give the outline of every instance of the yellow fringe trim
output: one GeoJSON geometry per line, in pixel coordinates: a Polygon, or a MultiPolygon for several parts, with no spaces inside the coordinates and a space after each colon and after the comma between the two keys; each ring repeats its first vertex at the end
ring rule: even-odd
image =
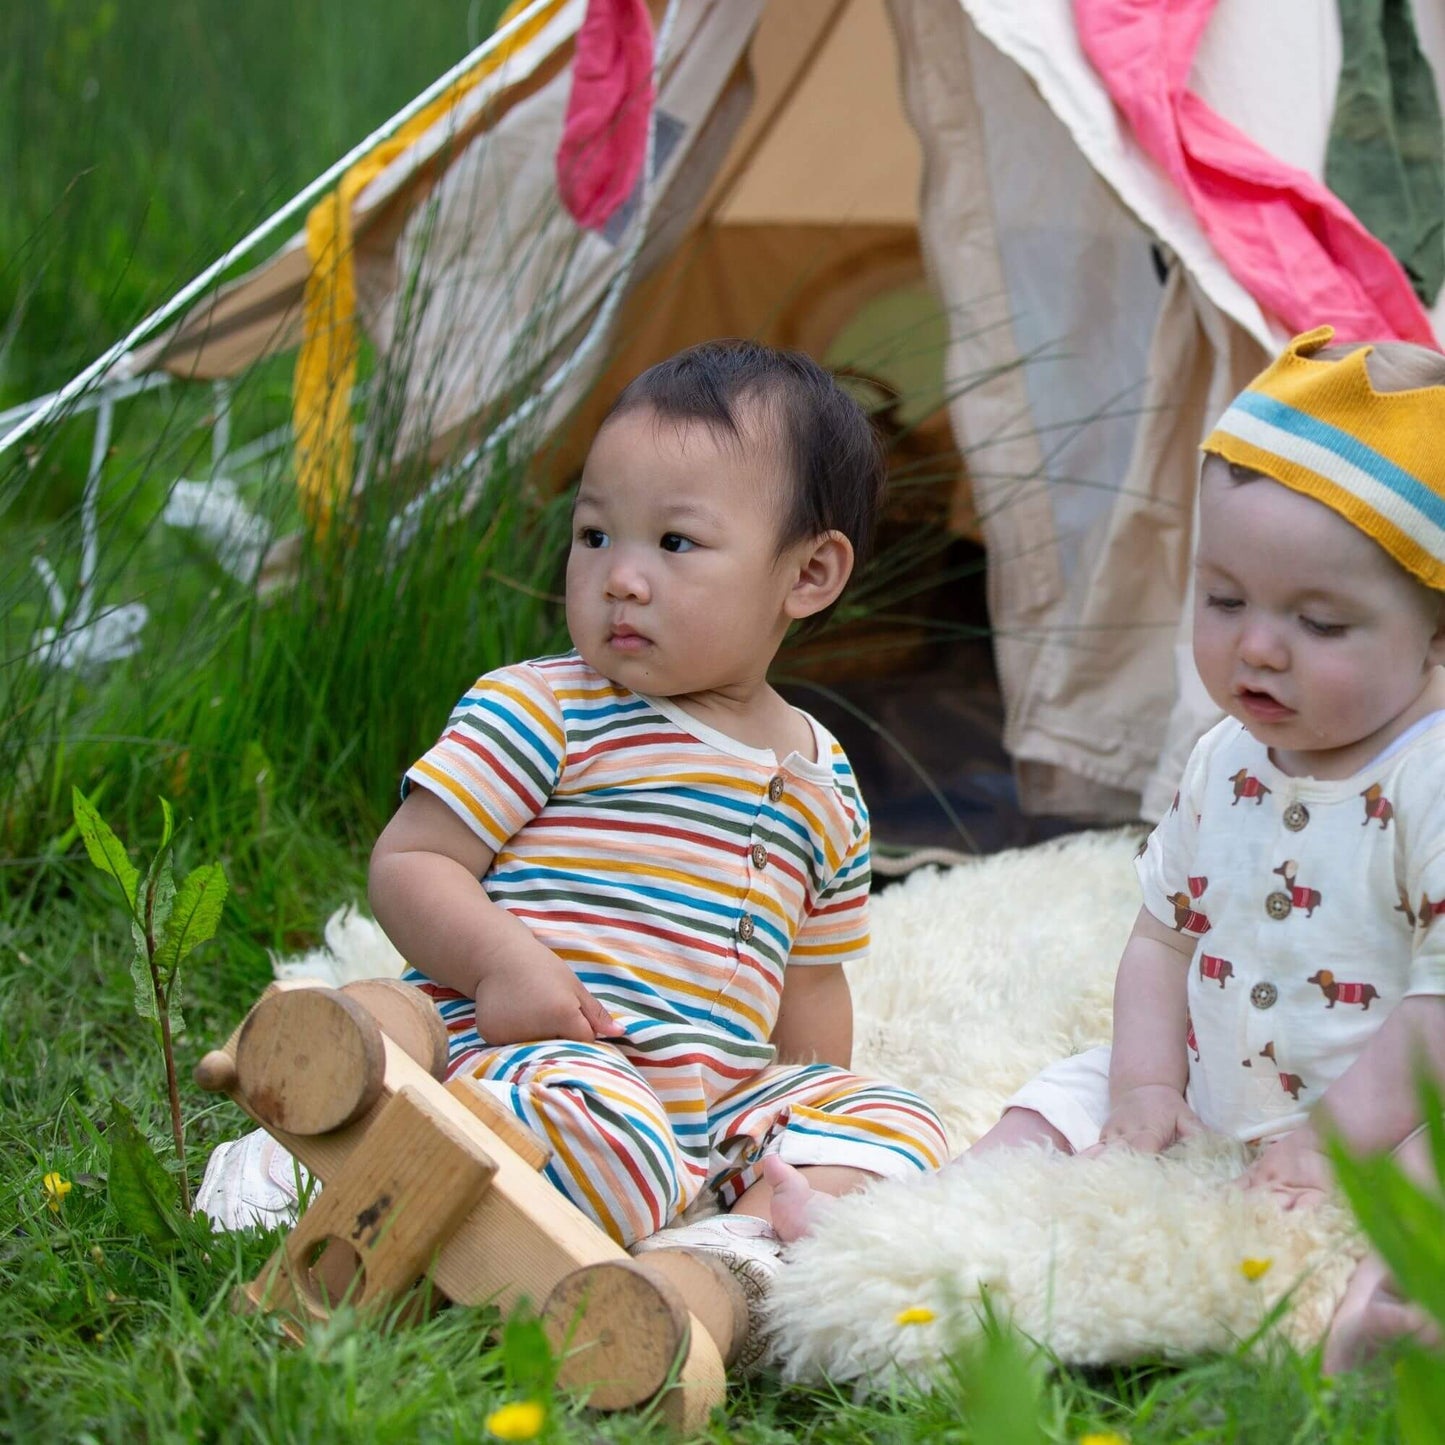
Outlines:
{"type": "MultiPolygon", "coordinates": [[[[316,204],[307,216],[306,237],[310,271],[304,291],[303,336],[294,372],[292,414],[297,482],[306,516],[315,534],[325,535],[338,505],[350,494],[354,462],[350,396],[356,377],[358,353],[352,222],[353,203],[363,188],[553,19],[566,0],[553,0],[519,31],[462,76],[439,97],[346,171],[335,190],[316,204]]],[[[513,0],[497,24],[500,29],[526,8],[529,0],[513,0]]]]}

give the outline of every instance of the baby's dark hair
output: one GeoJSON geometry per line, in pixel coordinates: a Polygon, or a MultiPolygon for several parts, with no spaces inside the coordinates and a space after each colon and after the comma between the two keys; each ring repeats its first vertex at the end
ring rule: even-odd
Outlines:
{"type": "Polygon", "coordinates": [[[663,420],[698,422],[740,440],[746,436],[741,420],[748,402],[759,402],[771,413],[793,486],[783,517],[778,546],[780,552],[800,540],[836,530],[848,538],[855,555],[854,575],[869,553],[886,483],[886,468],[881,441],[859,403],[842,388],[832,374],[805,355],[746,340],[713,340],[689,348],[645,370],[625,388],[602,423],[635,410],[651,409],[663,420]]]}

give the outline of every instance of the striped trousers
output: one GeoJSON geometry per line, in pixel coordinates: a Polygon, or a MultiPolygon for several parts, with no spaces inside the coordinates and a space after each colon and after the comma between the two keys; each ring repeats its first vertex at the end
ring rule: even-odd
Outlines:
{"type": "Polygon", "coordinates": [[[488,1047],[472,1034],[466,1046],[454,1051],[450,1074],[471,1076],[552,1147],[546,1175],[559,1190],[624,1247],[668,1224],[707,1190],[726,1208],[761,1176],[761,1158],[773,1152],[795,1166],[841,1165],[889,1178],[936,1169],[949,1157],[944,1129],[933,1109],[910,1091],[827,1064],[769,1065],[714,1099],[703,1086],[680,1090],[677,1066],[657,1069],[646,1054],[622,1044],[557,1041],[488,1047]]]}

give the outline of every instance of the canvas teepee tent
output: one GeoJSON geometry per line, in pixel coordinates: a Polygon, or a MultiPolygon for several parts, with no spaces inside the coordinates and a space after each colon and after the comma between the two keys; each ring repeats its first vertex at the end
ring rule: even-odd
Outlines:
{"type": "MultiPolygon", "coordinates": [[[[995,660],[1006,708],[1005,738],[1027,807],[1102,818],[1159,813],[1190,741],[1207,717],[1182,634],[1198,437],[1285,331],[1233,277],[1181,195],[1138,145],[1081,50],[1068,0],[684,0],[652,7],[662,25],[650,177],[602,231],[581,230],[558,202],[553,168],[584,0],[536,0],[497,51],[344,185],[329,217],[129,357],[129,373],[224,378],[300,341],[309,306],[312,347],[346,333],[352,311],[389,367],[385,401],[401,418],[389,447],[454,460],[522,405],[538,436],[556,440],[545,464],[563,474],[623,378],[680,346],[713,334],[751,334],[847,365],[871,315],[911,316],[906,343],[864,364],[927,394],[919,419],[950,428],[968,462],[957,468],[951,520],[985,540],[995,660]]],[[[1218,0],[1194,63],[1194,89],[1267,150],[1319,175],[1340,59],[1339,20],[1316,0],[1218,0]]],[[[1445,75],[1445,14],[1418,6],[1421,45],[1445,75]]],[[[388,459],[362,453],[354,469],[362,481],[388,459]]]]}

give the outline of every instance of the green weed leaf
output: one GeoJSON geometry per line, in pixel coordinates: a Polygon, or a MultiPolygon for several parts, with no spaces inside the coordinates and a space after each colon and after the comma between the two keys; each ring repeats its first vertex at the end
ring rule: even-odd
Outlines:
{"type": "Polygon", "coordinates": [[[511,1391],[520,1396],[547,1398],[555,1383],[556,1363],[546,1332],[539,1318],[529,1312],[516,1311],[504,1323],[500,1349],[504,1371],[511,1391]]]}
{"type": "Polygon", "coordinates": [[[124,1104],[117,1100],[112,1103],[111,1118],[107,1136],[110,1147],[108,1193],[111,1204],[124,1225],[161,1251],[173,1248],[182,1236],[182,1222],[178,1214],[176,1186],[124,1104]]]}
{"type": "Polygon", "coordinates": [[[257,833],[264,836],[269,827],[274,774],[274,766],[259,741],[252,739],[245,744],[242,757],[242,787],[255,789],[257,808],[257,833]]]}
{"type": "Polygon", "coordinates": [[[78,787],[72,787],[72,807],[77,827],[89,857],[96,867],[115,881],[134,920],[136,916],[139,872],[131,862],[124,847],[94,806],[78,787]]]}
{"type": "Polygon", "coordinates": [[[158,1020],[158,1009],[153,980],[151,975],[145,937],[139,926],[133,923],[132,930],[135,947],[130,967],[134,989],[133,1003],[136,1014],[143,1019],[158,1020]]]}
{"type": "Polygon", "coordinates": [[[1397,1392],[1396,1416],[1402,1442],[1406,1445],[1437,1445],[1441,1438],[1441,1422],[1445,1420],[1445,1374],[1438,1356],[1418,1350],[1412,1350],[1400,1360],[1396,1370],[1397,1392]]]}
{"type": "Polygon", "coordinates": [[[1041,1422],[1042,1379],[1038,1360],[1022,1341],[989,1314],[983,1336],[958,1362],[967,1418],[974,1439],[994,1445],[1044,1445],[1046,1438],[1041,1422]]]}
{"type": "Polygon", "coordinates": [[[198,867],[188,874],[176,892],[165,931],[159,942],[155,961],[163,986],[174,980],[180,964],[193,950],[213,937],[217,931],[228,886],[222,865],[218,862],[198,867]]]}
{"type": "Polygon", "coordinates": [[[160,799],[163,816],[163,831],[160,843],[147,871],[143,894],[138,901],[149,940],[159,940],[166,928],[176,892],[171,864],[171,850],[174,828],[173,813],[170,804],[164,799],[160,799]]]}

